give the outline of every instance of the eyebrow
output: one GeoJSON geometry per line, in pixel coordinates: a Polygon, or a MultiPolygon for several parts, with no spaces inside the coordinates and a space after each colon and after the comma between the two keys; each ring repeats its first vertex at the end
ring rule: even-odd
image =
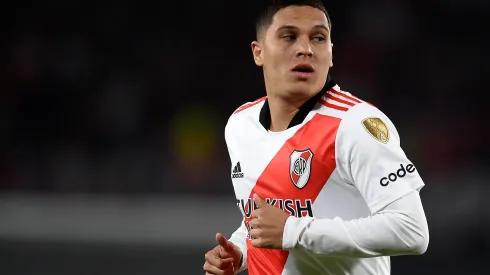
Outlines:
{"type": "MultiPolygon", "coordinates": [[[[297,30],[298,28],[298,27],[291,25],[283,25],[277,29],[277,31],[286,30],[297,30]]],[[[315,29],[323,29],[329,32],[329,28],[326,26],[322,24],[318,25],[316,25],[312,28],[315,29]]]]}

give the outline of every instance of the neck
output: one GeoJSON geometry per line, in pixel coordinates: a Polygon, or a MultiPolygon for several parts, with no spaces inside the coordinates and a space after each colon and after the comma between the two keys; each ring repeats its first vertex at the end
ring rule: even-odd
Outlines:
{"type": "Polygon", "coordinates": [[[292,119],[296,115],[300,107],[309,99],[307,98],[294,100],[294,101],[275,96],[271,96],[273,97],[268,97],[268,101],[269,105],[271,119],[270,130],[274,132],[277,132],[286,130],[290,124],[292,119]]]}
{"type": "Polygon", "coordinates": [[[335,84],[328,75],[325,85],[316,95],[310,96],[304,95],[298,97],[298,94],[289,96],[290,97],[279,96],[274,87],[268,87],[266,84],[267,98],[264,106],[261,110],[259,119],[262,126],[271,131],[277,132],[286,130],[290,127],[300,124],[312,109],[324,93],[324,90],[327,90],[336,85],[335,84]]]}

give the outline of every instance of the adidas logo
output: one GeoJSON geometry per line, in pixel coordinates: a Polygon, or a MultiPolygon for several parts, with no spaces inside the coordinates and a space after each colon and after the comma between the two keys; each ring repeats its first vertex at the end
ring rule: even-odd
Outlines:
{"type": "Polygon", "coordinates": [[[244,177],[244,173],[242,173],[241,169],[240,162],[238,162],[233,169],[232,174],[232,178],[242,178],[244,177]]]}

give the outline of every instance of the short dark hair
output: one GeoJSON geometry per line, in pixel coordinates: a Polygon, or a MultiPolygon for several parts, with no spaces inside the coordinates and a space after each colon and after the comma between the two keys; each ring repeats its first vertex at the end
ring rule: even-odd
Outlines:
{"type": "Polygon", "coordinates": [[[280,10],[290,6],[309,6],[320,10],[324,12],[327,18],[329,30],[331,30],[331,22],[330,17],[322,1],[320,0],[273,0],[267,1],[268,3],[263,11],[258,17],[256,21],[256,32],[257,40],[263,34],[272,23],[274,15],[280,10]]]}

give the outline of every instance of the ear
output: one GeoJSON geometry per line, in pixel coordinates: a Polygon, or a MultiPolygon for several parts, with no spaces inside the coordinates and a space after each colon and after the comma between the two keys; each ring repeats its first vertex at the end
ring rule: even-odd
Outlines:
{"type": "Polygon", "coordinates": [[[333,46],[334,46],[332,42],[331,48],[332,47],[331,51],[331,55],[330,66],[328,67],[332,68],[333,66],[333,46]]]}
{"type": "Polygon", "coordinates": [[[261,43],[257,41],[253,41],[251,44],[251,47],[255,63],[258,66],[263,66],[263,56],[262,47],[261,43]]]}

